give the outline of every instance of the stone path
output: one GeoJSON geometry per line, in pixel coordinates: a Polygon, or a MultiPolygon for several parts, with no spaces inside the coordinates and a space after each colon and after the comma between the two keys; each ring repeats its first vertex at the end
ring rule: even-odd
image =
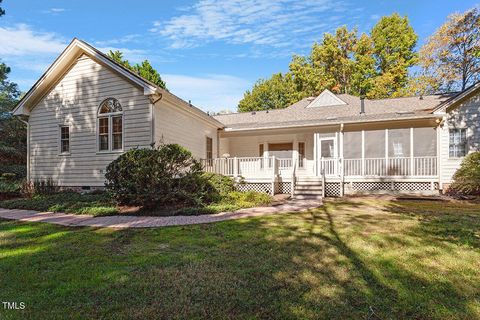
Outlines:
{"type": "Polygon", "coordinates": [[[157,227],[186,225],[210,223],[214,222],[237,219],[270,215],[285,212],[297,212],[309,210],[321,206],[321,200],[297,200],[274,206],[242,209],[232,212],[194,216],[173,216],[165,217],[143,216],[114,216],[96,217],[89,215],[78,215],[61,213],[45,212],[40,212],[29,210],[5,209],[0,208],[0,218],[23,221],[34,222],[43,222],[67,226],[84,226],[97,227],[120,228],[134,228],[157,227]]]}

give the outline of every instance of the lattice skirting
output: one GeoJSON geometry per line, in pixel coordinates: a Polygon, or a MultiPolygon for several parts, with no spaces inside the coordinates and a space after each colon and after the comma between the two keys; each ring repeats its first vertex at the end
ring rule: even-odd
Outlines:
{"type": "MultiPolygon", "coordinates": [[[[352,182],[351,187],[352,191],[428,191],[432,190],[432,186],[430,182],[406,182],[390,181],[388,182],[384,181],[379,182],[352,182]]],[[[434,189],[438,191],[438,183],[434,183],[434,189]]]]}
{"type": "Polygon", "coordinates": [[[326,182],[325,185],[325,196],[330,197],[339,197],[341,194],[341,186],[339,182],[326,182]]]}
{"type": "Polygon", "coordinates": [[[291,182],[279,182],[276,184],[276,188],[275,193],[286,194],[290,194],[291,192],[291,182]]]}
{"type": "Polygon", "coordinates": [[[249,191],[255,191],[269,194],[271,193],[272,183],[240,183],[235,185],[237,190],[242,192],[249,191]]]}

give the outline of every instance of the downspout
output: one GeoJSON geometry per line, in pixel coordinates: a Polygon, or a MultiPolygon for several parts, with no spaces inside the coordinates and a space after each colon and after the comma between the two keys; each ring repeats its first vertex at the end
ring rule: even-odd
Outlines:
{"type": "Polygon", "coordinates": [[[17,118],[26,125],[27,131],[27,182],[30,182],[30,127],[29,122],[24,120],[19,117],[17,118]]]}

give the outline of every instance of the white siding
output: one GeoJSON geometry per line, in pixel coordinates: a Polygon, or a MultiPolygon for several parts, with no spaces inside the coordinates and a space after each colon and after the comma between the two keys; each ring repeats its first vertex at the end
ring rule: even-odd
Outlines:
{"type": "Polygon", "coordinates": [[[148,97],[143,95],[143,89],[138,88],[109,69],[101,65],[84,55],[75,63],[65,75],[53,88],[32,110],[29,121],[30,125],[31,179],[39,179],[52,178],[61,186],[102,186],[104,182],[104,171],[107,165],[119,155],[119,153],[98,153],[97,140],[97,110],[100,103],[109,96],[115,98],[121,103],[124,113],[124,150],[139,146],[146,147],[151,143],[151,112],[148,97]],[[70,155],[59,155],[59,125],[70,125],[70,155]]]}
{"type": "Polygon", "coordinates": [[[462,158],[449,158],[449,128],[467,128],[467,147],[469,152],[480,151],[480,94],[477,94],[459,105],[455,110],[449,112],[446,116],[446,121],[439,131],[440,147],[441,174],[440,179],[441,183],[450,183],[455,172],[460,166],[462,158]]]}
{"type": "Polygon", "coordinates": [[[155,130],[155,141],[157,145],[161,143],[177,143],[192,152],[193,156],[199,159],[206,159],[206,137],[213,138],[213,157],[217,158],[217,128],[213,125],[208,123],[204,120],[187,112],[180,107],[174,106],[163,99],[155,104],[154,126],[155,130]]]}

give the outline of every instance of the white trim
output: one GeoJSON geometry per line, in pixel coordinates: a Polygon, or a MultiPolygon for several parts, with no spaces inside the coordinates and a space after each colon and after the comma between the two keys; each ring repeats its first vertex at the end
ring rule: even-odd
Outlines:
{"type": "Polygon", "coordinates": [[[318,96],[309,104],[308,104],[306,108],[314,108],[328,106],[346,105],[348,104],[339,98],[337,96],[327,89],[326,89],[318,96]],[[336,103],[327,102],[329,103],[320,102],[325,99],[330,99],[334,101],[336,101],[336,103]]]}

